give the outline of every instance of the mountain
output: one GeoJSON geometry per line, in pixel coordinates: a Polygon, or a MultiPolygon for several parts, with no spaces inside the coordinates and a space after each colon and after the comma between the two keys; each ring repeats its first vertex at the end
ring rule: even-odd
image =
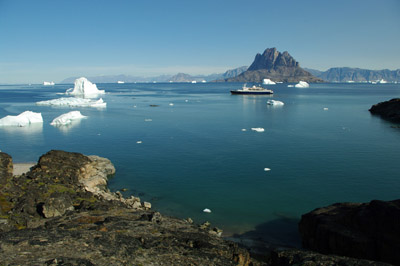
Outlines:
{"type": "MultiPolygon", "coordinates": [[[[213,80],[235,77],[243,72],[247,69],[247,66],[243,66],[238,68],[228,70],[224,73],[216,73],[208,75],[191,75],[183,73],[179,73],[175,75],[163,75],[151,77],[145,77],[125,75],[111,75],[95,76],[87,77],[91,82],[96,83],[117,83],[117,81],[123,81],[127,83],[139,82],[190,82],[194,81],[198,82],[207,81],[215,81],[213,80]]],[[[63,80],[58,83],[64,84],[73,83],[78,77],[70,77],[63,80]]]]}
{"type": "MultiPolygon", "coordinates": [[[[87,77],[87,79],[94,83],[117,83],[117,81],[123,81],[127,83],[140,82],[165,82],[172,76],[170,75],[163,75],[151,77],[146,77],[134,76],[126,75],[120,74],[122,75],[111,75],[95,76],[87,77]]],[[[60,82],[62,84],[74,83],[75,79],[80,78],[78,77],[70,77],[65,79],[60,82]]]]}
{"type": "Polygon", "coordinates": [[[359,82],[363,82],[374,81],[383,79],[389,82],[400,82],[400,69],[394,70],[390,70],[386,69],[382,70],[372,70],[356,68],[342,67],[334,67],[336,68],[331,68],[326,71],[321,71],[308,69],[310,73],[312,73],[316,76],[320,78],[329,82],[346,82],[350,81],[359,82]]]}
{"type": "Polygon", "coordinates": [[[283,82],[297,82],[301,80],[308,82],[323,82],[323,81],[300,67],[299,63],[286,51],[281,53],[275,48],[267,48],[263,54],[257,54],[253,62],[246,71],[234,78],[227,78],[221,81],[230,82],[255,82],[260,83],[264,79],[268,78],[274,81],[283,82]]]}
{"type": "Polygon", "coordinates": [[[234,69],[228,70],[223,74],[222,73],[222,78],[224,79],[231,78],[235,77],[246,71],[248,68],[248,66],[241,66],[243,67],[239,67],[234,69]]]}

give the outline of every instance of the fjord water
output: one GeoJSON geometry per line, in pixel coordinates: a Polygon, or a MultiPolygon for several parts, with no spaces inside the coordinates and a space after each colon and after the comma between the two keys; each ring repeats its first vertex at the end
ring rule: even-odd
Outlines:
{"type": "Polygon", "coordinates": [[[24,128],[0,127],[0,150],[9,153],[16,162],[31,162],[52,148],[107,157],[115,164],[118,173],[108,182],[111,190],[128,189],[124,195],[132,194],[152,203],[153,207],[163,213],[183,218],[192,217],[197,224],[206,220],[228,233],[245,234],[250,231],[264,232],[272,243],[297,244],[296,225],[301,215],[316,208],[337,202],[365,202],[373,199],[390,200],[398,198],[400,190],[400,130],[391,123],[371,115],[368,110],[373,104],[400,96],[400,84],[312,84],[308,89],[288,88],[286,83],[268,87],[276,93],[272,96],[250,96],[230,95],[230,90],[240,88],[242,84],[207,83],[203,84],[97,84],[99,89],[106,90],[107,94],[102,96],[107,105],[106,109],[84,108],[59,108],[44,106],[36,106],[35,102],[63,97],[55,93],[64,92],[73,85],[42,86],[38,85],[0,86],[0,117],[15,115],[27,110],[41,112],[44,120],[43,126],[37,125],[24,128]],[[87,118],[66,127],[54,127],[49,124],[56,116],[77,109],[87,118]],[[283,101],[286,105],[276,107],[266,105],[268,99],[283,101]],[[251,131],[255,127],[265,128],[264,132],[251,131]],[[203,213],[204,208],[210,208],[213,213],[203,213]]]}

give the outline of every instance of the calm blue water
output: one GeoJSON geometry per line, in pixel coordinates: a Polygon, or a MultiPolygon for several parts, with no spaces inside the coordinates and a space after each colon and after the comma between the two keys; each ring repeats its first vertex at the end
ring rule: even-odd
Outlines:
{"type": "Polygon", "coordinates": [[[250,96],[230,95],[229,90],[239,88],[242,84],[208,84],[98,84],[98,88],[106,90],[107,94],[103,98],[107,103],[107,108],[102,110],[90,108],[60,108],[36,106],[34,102],[62,97],[55,93],[64,92],[73,85],[57,85],[52,87],[37,85],[0,86],[0,117],[18,114],[26,110],[41,112],[44,119],[44,125],[24,128],[0,127],[0,149],[12,155],[15,162],[37,161],[38,157],[52,148],[97,155],[109,158],[117,167],[117,175],[108,183],[112,190],[128,188],[126,195],[133,194],[151,202],[154,208],[164,213],[184,218],[191,217],[198,223],[208,220],[228,233],[243,233],[254,230],[274,231],[284,230],[286,222],[293,228],[302,214],[315,208],[336,202],[351,201],[362,202],[374,199],[389,200],[400,198],[400,129],[391,127],[391,123],[370,115],[368,110],[373,104],[400,96],[400,84],[313,84],[307,89],[287,88],[287,83],[270,86],[276,93],[272,96],[250,96]],[[79,110],[88,118],[63,129],[49,125],[55,117],[72,110],[79,110]],[[271,98],[285,102],[283,107],[266,106],[266,101],[271,98]],[[264,127],[266,132],[260,133],[249,130],[253,127],[264,127]],[[211,208],[212,214],[202,213],[203,208],[211,208]],[[271,168],[269,172],[263,171],[266,167],[271,168]]]}

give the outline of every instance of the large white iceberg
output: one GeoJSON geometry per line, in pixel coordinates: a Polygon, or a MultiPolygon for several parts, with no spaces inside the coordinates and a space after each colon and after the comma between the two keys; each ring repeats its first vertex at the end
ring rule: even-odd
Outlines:
{"type": "Polygon", "coordinates": [[[43,123],[43,119],[41,113],[37,113],[30,111],[26,111],[16,116],[13,116],[9,115],[1,119],[0,120],[0,126],[14,126],[23,127],[33,123],[43,123]]]}
{"type": "Polygon", "coordinates": [[[36,102],[37,105],[59,106],[74,107],[88,107],[105,108],[106,104],[101,97],[99,100],[86,99],[84,98],[75,98],[67,97],[69,98],[64,97],[64,98],[55,99],[51,100],[36,102]]]}
{"type": "Polygon", "coordinates": [[[80,111],[71,111],[71,112],[63,114],[55,118],[50,124],[54,126],[58,126],[70,124],[73,120],[78,120],[86,117],[81,114],[80,111]]]}
{"type": "Polygon", "coordinates": [[[281,101],[275,100],[268,100],[267,103],[269,105],[279,106],[283,106],[285,104],[281,101]]]}
{"type": "Polygon", "coordinates": [[[66,94],[72,95],[85,96],[95,96],[100,94],[104,94],[106,92],[103,90],[98,90],[97,86],[84,77],[83,77],[76,79],[74,83],[74,88],[71,88],[66,91],[66,94]]]}
{"type": "Polygon", "coordinates": [[[273,81],[269,79],[263,79],[263,84],[268,85],[274,85],[277,84],[273,81]]]}
{"type": "Polygon", "coordinates": [[[308,83],[304,81],[301,81],[294,86],[297,88],[308,88],[309,86],[309,84],[308,83]]]}

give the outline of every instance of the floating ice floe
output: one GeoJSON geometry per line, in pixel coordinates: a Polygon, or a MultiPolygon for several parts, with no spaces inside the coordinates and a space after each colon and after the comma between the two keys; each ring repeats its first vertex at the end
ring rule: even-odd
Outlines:
{"type": "Polygon", "coordinates": [[[169,103],[170,107],[171,106],[175,105],[173,103],[169,103]]]}
{"type": "Polygon", "coordinates": [[[286,87],[294,87],[294,85],[289,85],[286,87]]]}
{"type": "Polygon", "coordinates": [[[207,208],[206,208],[202,211],[206,213],[211,213],[211,210],[207,208]]]}
{"type": "Polygon", "coordinates": [[[138,141],[135,143],[140,144],[142,143],[142,141],[138,141]]]}
{"type": "Polygon", "coordinates": [[[101,97],[99,100],[86,99],[84,98],[68,98],[64,97],[64,98],[55,99],[51,100],[36,102],[37,105],[56,106],[77,107],[88,107],[105,108],[106,104],[101,97]]]}
{"type": "Polygon", "coordinates": [[[268,85],[274,85],[277,84],[273,81],[269,79],[263,79],[263,84],[268,85]]]}
{"type": "Polygon", "coordinates": [[[268,100],[267,103],[269,105],[279,106],[283,106],[285,104],[281,101],[273,100],[268,100]]]}
{"type": "Polygon", "coordinates": [[[35,123],[43,123],[43,119],[41,113],[37,113],[30,111],[26,111],[16,116],[13,116],[9,115],[1,119],[0,120],[0,126],[15,126],[22,127],[35,123]]]}
{"type": "Polygon", "coordinates": [[[308,83],[304,81],[301,81],[294,86],[297,88],[309,88],[309,84],[308,83]]]}
{"type": "Polygon", "coordinates": [[[265,170],[266,172],[272,170],[269,168],[264,168],[264,172],[265,170]]]}
{"type": "Polygon", "coordinates": [[[325,111],[327,111],[329,109],[326,107],[322,109],[325,111]]]}
{"type": "Polygon", "coordinates": [[[244,132],[248,130],[244,128],[240,130],[244,132]]]}
{"type": "Polygon", "coordinates": [[[45,86],[51,86],[56,84],[52,81],[50,82],[48,82],[48,81],[44,81],[43,84],[45,86]]]}
{"type": "Polygon", "coordinates": [[[264,128],[251,128],[251,130],[258,132],[264,132],[265,131],[264,128]]]}
{"type": "Polygon", "coordinates": [[[65,125],[72,123],[73,120],[78,120],[86,117],[81,114],[80,111],[71,111],[71,112],[63,114],[55,118],[50,124],[54,126],[58,126],[65,125]]]}
{"type": "Polygon", "coordinates": [[[95,96],[100,94],[104,94],[106,92],[103,90],[98,90],[97,86],[89,81],[85,77],[81,77],[81,78],[76,79],[74,83],[74,88],[71,88],[66,91],[66,94],[70,95],[89,96],[95,96]]]}

